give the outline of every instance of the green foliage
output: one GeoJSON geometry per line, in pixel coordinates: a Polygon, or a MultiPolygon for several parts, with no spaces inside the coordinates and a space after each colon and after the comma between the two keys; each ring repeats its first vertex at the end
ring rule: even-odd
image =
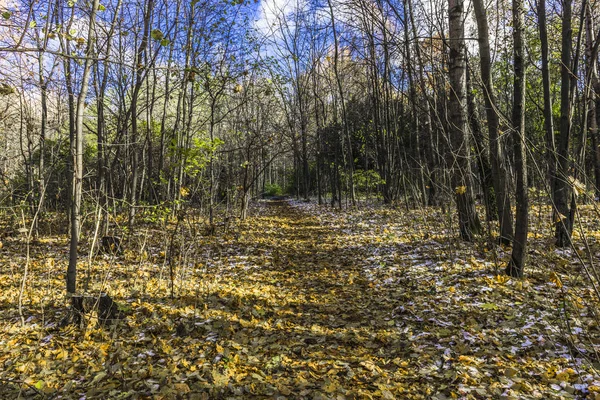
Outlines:
{"type": "Polygon", "coordinates": [[[159,29],[155,29],[151,31],[151,36],[153,40],[160,41],[164,38],[164,36],[163,32],[159,29]]]}
{"type": "MultiPolygon", "coordinates": [[[[364,193],[376,190],[378,185],[385,184],[385,180],[380,176],[378,172],[371,170],[363,171],[365,170],[355,170],[353,174],[353,181],[355,190],[360,193],[364,193]]],[[[347,176],[344,171],[340,171],[340,175],[343,182],[347,182],[347,176]]]]}
{"type": "Polygon", "coordinates": [[[152,207],[146,207],[142,215],[142,220],[147,223],[152,223],[156,224],[158,223],[163,224],[167,222],[169,218],[173,211],[173,209],[166,205],[163,204],[152,207]]]}
{"type": "Polygon", "coordinates": [[[192,147],[186,148],[177,147],[176,143],[171,143],[170,150],[171,155],[178,156],[184,159],[184,169],[186,174],[191,177],[196,177],[202,172],[208,163],[213,159],[217,149],[225,143],[221,139],[217,138],[213,140],[198,138],[194,138],[192,147]]]}
{"type": "Polygon", "coordinates": [[[279,184],[266,184],[265,187],[265,195],[268,196],[279,196],[283,194],[283,191],[279,184]]]}
{"type": "MultiPolygon", "coordinates": [[[[150,131],[151,137],[155,138],[156,139],[160,139],[161,133],[161,122],[157,120],[153,119],[150,122],[150,131]]],[[[139,122],[139,130],[143,132],[147,132],[148,130],[148,125],[147,121],[144,120],[139,122]]]]}

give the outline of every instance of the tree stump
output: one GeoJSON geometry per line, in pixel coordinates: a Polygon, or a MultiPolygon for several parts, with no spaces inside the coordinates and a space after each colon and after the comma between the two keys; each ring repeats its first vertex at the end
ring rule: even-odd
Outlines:
{"type": "Polygon", "coordinates": [[[98,318],[100,323],[104,324],[111,323],[115,320],[122,318],[122,314],[117,305],[109,295],[103,292],[97,300],[98,306],[98,318]]]}
{"type": "Polygon", "coordinates": [[[70,308],[68,309],[67,313],[63,318],[59,324],[59,327],[64,327],[72,325],[82,327],[84,326],[84,316],[85,312],[84,303],[84,296],[78,295],[72,295],[70,308]]]}
{"type": "Polygon", "coordinates": [[[103,325],[110,324],[123,318],[123,314],[119,309],[118,305],[114,301],[107,293],[101,293],[100,296],[93,296],[73,295],[71,298],[71,306],[66,315],[61,321],[59,326],[64,327],[69,325],[73,325],[81,327],[85,327],[85,314],[96,310],[98,317],[98,324],[103,325]]]}

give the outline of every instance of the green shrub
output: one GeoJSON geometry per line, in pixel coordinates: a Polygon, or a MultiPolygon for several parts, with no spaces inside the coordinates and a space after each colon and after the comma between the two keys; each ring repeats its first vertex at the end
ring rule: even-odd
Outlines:
{"type": "MultiPolygon", "coordinates": [[[[385,180],[379,175],[379,173],[373,170],[355,170],[353,174],[353,180],[355,188],[359,193],[365,193],[369,191],[374,191],[377,189],[377,185],[385,184],[385,180]]],[[[343,180],[345,181],[345,174],[341,174],[343,180]]]]}
{"type": "Polygon", "coordinates": [[[277,184],[266,184],[265,187],[265,196],[278,196],[282,195],[282,188],[277,184]]]}

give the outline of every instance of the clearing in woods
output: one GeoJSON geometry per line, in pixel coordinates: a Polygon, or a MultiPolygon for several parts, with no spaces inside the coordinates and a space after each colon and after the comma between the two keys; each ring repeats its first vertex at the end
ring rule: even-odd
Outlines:
{"type": "Polygon", "coordinates": [[[311,204],[282,201],[260,203],[251,219],[215,236],[180,240],[174,283],[175,299],[170,298],[169,266],[166,260],[167,239],[148,228],[130,238],[124,256],[100,256],[91,261],[90,273],[95,291],[105,290],[119,303],[125,318],[108,327],[97,326],[92,315],[85,328],[59,328],[67,257],[65,237],[47,237],[31,248],[30,270],[23,298],[24,326],[16,308],[26,249],[20,239],[5,242],[0,266],[0,398],[46,398],[292,398],[296,399],[429,398],[598,398],[599,379],[593,369],[598,327],[589,318],[591,291],[576,286],[576,277],[547,271],[546,265],[571,265],[571,253],[548,250],[551,227],[538,226],[539,238],[532,237],[531,265],[526,280],[512,280],[500,274],[511,251],[485,242],[469,244],[458,241],[446,214],[431,212],[368,208],[350,211],[336,211],[311,204]],[[559,309],[568,304],[568,317],[559,309]]]}

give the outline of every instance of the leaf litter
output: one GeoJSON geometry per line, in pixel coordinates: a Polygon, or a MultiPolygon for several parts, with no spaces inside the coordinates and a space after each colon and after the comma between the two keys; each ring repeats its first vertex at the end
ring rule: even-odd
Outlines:
{"type": "MultiPolygon", "coordinates": [[[[123,257],[95,257],[90,266],[91,292],[108,292],[118,302],[126,318],[107,328],[94,323],[92,315],[85,328],[57,327],[63,311],[63,272],[68,264],[65,237],[48,237],[31,249],[30,275],[23,297],[25,324],[21,324],[16,305],[25,258],[24,244],[18,240],[6,241],[0,255],[0,396],[4,398],[170,398],[417,399],[527,399],[600,399],[598,302],[588,278],[584,278],[573,251],[553,250],[550,244],[551,228],[538,220],[531,240],[527,280],[514,280],[500,274],[510,255],[509,250],[483,240],[470,245],[456,239],[452,223],[444,213],[366,207],[359,210],[335,211],[308,203],[284,202],[277,207],[261,202],[252,218],[217,236],[196,236],[180,243],[173,300],[169,296],[169,277],[164,236],[142,229],[138,236],[147,248],[139,252],[128,251],[123,257]]],[[[598,232],[593,218],[582,219],[587,229],[588,252],[596,257],[598,232]]]]}

